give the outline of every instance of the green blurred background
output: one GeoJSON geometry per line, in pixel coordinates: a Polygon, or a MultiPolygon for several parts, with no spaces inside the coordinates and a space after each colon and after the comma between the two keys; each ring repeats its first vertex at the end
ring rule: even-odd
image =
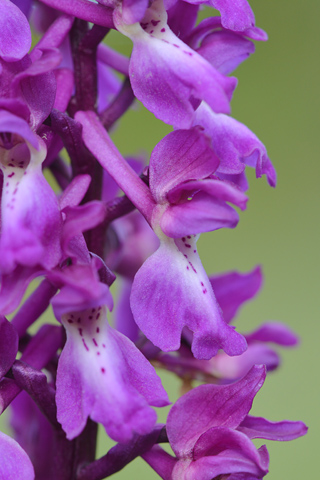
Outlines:
{"type": "MultiPolygon", "coordinates": [[[[266,442],[271,456],[269,480],[299,480],[316,476],[320,425],[317,351],[320,333],[318,324],[319,308],[318,275],[319,261],[319,228],[318,223],[319,197],[317,185],[320,173],[318,120],[319,98],[316,88],[319,82],[319,63],[318,56],[320,44],[319,28],[320,4],[317,0],[302,3],[297,1],[252,0],[251,5],[255,13],[257,25],[269,33],[269,42],[256,45],[256,53],[239,67],[235,74],[240,79],[232,103],[232,115],[252,129],[265,144],[278,173],[278,185],[275,190],[269,187],[265,179],[256,180],[252,171],[249,176],[250,184],[248,210],[242,213],[240,222],[235,230],[223,230],[203,235],[199,242],[200,254],[208,275],[234,269],[248,271],[257,264],[262,264],[265,277],[264,287],[258,298],[243,308],[236,324],[240,331],[250,330],[267,320],[282,320],[301,336],[301,344],[298,349],[283,351],[283,365],[277,372],[269,375],[254,404],[253,414],[277,421],[284,419],[304,421],[310,428],[307,437],[286,443],[266,442]]],[[[155,145],[170,130],[140,105],[127,114],[112,136],[123,155],[134,154],[143,151],[150,153],[155,145]]],[[[155,480],[159,478],[140,458],[111,478],[116,480],[135,479],[155,480]]],[[[163,380],[173,402],[178,397],[179,381],[170,374],[163,374],[163,380]]],[[[111,37],[113,47],[128,53],[131,47],[130,41],[114,32],[111,37]]],[[[101,430],[98,456],[105,454],[111,444],[101,430]]],[[[164,422],[164,412],[158,417],[164,422]]]]}

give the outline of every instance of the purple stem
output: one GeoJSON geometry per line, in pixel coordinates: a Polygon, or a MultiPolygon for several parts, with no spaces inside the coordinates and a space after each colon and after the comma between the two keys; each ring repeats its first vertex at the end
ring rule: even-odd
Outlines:
{"type": "Polygon", "coordinates": [[[49,168],[55,179],[62,190],[66,190],[65,189],[69,184],[71,180],[71,170],[69,167],[60,156],[57,156],[54,161],[50,164],[49,168]]]}
{"type": "MultiPolygon", "coordinates": [[[[21,360],[37,370],[44,368],[55,354],[60,347],[61,349],[63,339],[61,327],[50,325],[43,325],[29,343],[22,355],[21,360]]],[[[17,395],[20,393],[21,389],[14,380],[5,378],[4,377],[0,383],[0,414],[4,411],[17,395]]]]}
{"type": "Polygon", "coordinates": [[[76,90],[75,97],[71,100],[71,104],[68,110],[72,110],[72,117],[76,110],[95,110],[97,97],[97,63],[96,58],[97,48],[99,44],[103,39],[110,29],[95,24],[89,31],[87,22],[82,20],[76,19],[71,30],[71,44],[74,67],[75,89],[76,90]]]}
{"type": "Polygon", "coordinates": [[[153,431],[149,435],[140,436],[136,435],[130,443],[126,444],[118,444],[109,450],[109,452],[104,456],[88,465],[85,465],[79,468],[76,480],[101,480],[119,471],[138,456],[142,455],[150,449],[154,444],[168,441],[164,425],[157,425],[153,431]]]}
{"type": "Polygon", "coordinates": [[[113,125],[130,107],[135,99],[135,97],[131,87],[130,80],[126,78],[119,93],[110,105],[100,114],[100,118],[102,123],[108,131],[113,125]]]}
{"type": "Polygon", "coordinates": [[[11,322],[15,328],[20,338],[25,334],[27,330],[45,311],[48,307],[51,299],[55,294],[57,290],[48,280],[43,280],[39,286],[25,302],[14,317],[12,318],[11,322]]]}
{"type": "Polygon", "coordinates": [[[95,24],[114,29],[113,14],[113,9],[105,6],[95,4],[87,0],[39,0],[43,3],[48,6],[65,13],[76,16],[77,18],[91,22],[95,24]]]}
{"type": "Polygon", "coordinates": [[[83,132],[82,136],[85,144],[102,166],[111,176],[132,202],[145,217],[150,224],[151,222],[152,213],[155,206],[155,202],[149,189],[136,173],[121,155],[115,146],[104,128],[95,113],[91,112],[78,112],[76,116],[76,120],[80,121],[83,127],[83,132]]]}
{"type": "Polygon", "coordinates": [[[172,480],[172,471],[174,466],[177,460],[168,453],[162,449],[159,445],[155,445],[148,451],[141,456],[151,467],[163,480],[172,480]]]}
{"type": "Polygon", "coordinates": [[[74,21],[74,17],[67,15],[62,15],[54,21],[50,26],[46,32],[36,45],[36,48],[51,48],[53,47],[58,48],[62,43],[66,37],[72,26],[74,21]]]}
{"type": "Polygon", "coordinates": [[[38,370],[36,370],[23,362],[16,360],[12,367],[12,375],[17,385],[28,393],[35,402],[46,417],[55,428],[62,428],[56,419],[55,390],[48,385],[46,375],[38,370]]]}
{"type": "Polygon", "coordinates": [[[129,62],[130,62],[129,58],[115,51],[108,46],[104,44],[99,44],[97,52],[97,57],[99,61],[121,73],[126,76],[130,75],[129,74],[129,62]]]}

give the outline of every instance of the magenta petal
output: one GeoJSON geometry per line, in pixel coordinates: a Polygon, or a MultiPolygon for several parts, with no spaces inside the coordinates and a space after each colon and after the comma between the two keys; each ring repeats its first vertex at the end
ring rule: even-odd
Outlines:
{"type": "Polygon", "coordinates": [[[248,0],[185,0],[189,3],[196,4],[206,4],[211,6],[219,11],[221,15],[221,20],[222,26],[229,30],[238,31],[240,32],[250,28],[250,27],[254,27],[255,21],[254,15],[247,1],[248,0]]]}
{"type": "Polygon", "coordinates": [[[196,250],[195,239],[190,236],[186,238],[174,240],[168,238],[162,241],[159,248],[143,265],[135,276],[132,288],[131,301],[131,308],[136,322],[147,338],[164,351],[176,350],[180,347],[181,333],[184,327],[188,327],[194,334],[192,348],[195,358],[208,359],[215,355],[220,347],[230,355],[239,355],[246,349],[246,344],[242,336],[232,328],[226,325],[222,318],[207,277],[196,250]]]}
{"type": "Polygon", "coordinates": [[[239,215],[233,208],[222,201],[202,192],[195,195],[191,200],[181,204],[168,206],[161,217],[160,224],[162,231],[168,236],[174,238],[180,238],[189,234],[195,235],[200,233],[212,231],[222,228],[235,228],[239,220],[239,215]]]}
{"type": "MultiPolygon", "coordinates": [[[[223,427],[213,427],[203,434],[196,443],[193,452],[193,458],[195,462],[204,457],[209,461],[204,463],[208,466],[210,465],[210,474],[215,477],[220,474],[224,474],[237,472],[245,472],[253,474],[259,477],[264,476],[267,472],[262,465],[259,453],[247,436],[235,430],[223,427]],[[236,471],[235,467],[238,459],[243,464],[236,471]],[[223,460],[219,460],[220,456],[223,460]]],[[[211,480],[212,477],[205,476],[208,472],[204,473],[200,478],[207,478],[211,480]]],[[[191,463],[193,469],[197,469],[196,463],[191,463]]]]}
{"type": "Polygon", "coordinates": [[[167,196],[169,202],[173,204],[188,200],[188,201],[198,192],[203,192],[218,200],[218,201],[229,202],[237,206],[242,210],[246,210],[246,205],[248,198],[238,186],[229,181],[222,180],[214,176],[210,176],[212,177],[201,180],[193,180],[182,183],[170,191],[167,196]]]}
{"type": "Polygon", "coordinates": [[[15,329],[11,323],[7,321],[5,317],[0,316],[0,375],[0,380],[8,371],[12,365],[15,360],[18,349],[18,342],[19,340],[18,335],[15,329]]]}
{"type": "Polygon", "coordinates": [[[58,262],[61,255],[60,243],[61,217],[56,196],[43,175],[41,165],[46,155],[46,149],[42,143],[42,149],[38,152],[29,144],[30,156],[26,144],[18,144],[13,149],[6,151],[1,161],[1,165],[4,175],[4,187],[2,193],[2,229],[0,242],[1,250],[7,253],[0,260],[2,272],[7,274],[13,271],[17,265],[32,267],[39,265],[45,268],[53,268],[58,262]]]}
{"type": "Polygon", "coordinates": [[[201,385],[192,390],[180,398],[172,408],[168,416],[167,427],[168,438],[174,451],[180,458],[188,454],[199,437],[210,428],[217,426],[236,428],[243,420],[251,408],[254,397],[261,387],[264,381],[266,375],[264,366],[254,366],[247,375],[237,382],[233,384],[225,386],[209,385],[201,385]]]}
{"type": "Polygon", "coordinates": [[[22,391],[10,405],[11,413],[10,423],[15,435],[15,438],[21,446],[28,454],[33,464],[35,471],[37,480],[48,480],[55,465],[55,459],[52,453],[55,447],[54,442],[54,431],[52,426],[45,416],[41,412],[35,403],[25,391],[22,391]]]}
{"type": "Polygon", "coordinates": [[[0,40],[0,57],[7,62],[14,62],[23,58],[28,52],[31,46],[31,32],[29,24],[26,17],[16,5],[8,0],[1,0],[0,5],[0,29],[1,33],[0,40]]]}
{"type": "Polygon", "coordinates": [[[123,0],[122,5],[122,17],[124,22],[128,24],[132,24],[134,23],[139,22],[143,19],[146,10],[148,6],[148,0],[123,0]]]}
{"type": "Polygon", "coordinates": [[[293,346],[297,345],[299,341],[299,337],[286,326],[286,325],[279,322],[269,322],[262,325],[255,331],[250,334],[246,334],[246,338],[249,344],[256,341],[265,342],[270,342],[275,343],[279,345],[286,346],[293,346]]]}
{"type": "Polygon", "coordinates": [[[214,375],[226,381],[237,380],[246,374],[255,364],[264,364],[268,372],[277,368],[280,363],[280,358],[276,351],[262,343],[252,343],[254,344],[249,344],[247,350],[242,355],[238,356],[230,357],[223,353],[220,353],[211,360],[214,375]]]}
{"type": "Polygon", "coordinates": [[[0,307],[0,313],[5,315],[13,312],[18,307],[29,284],[36,277],[45,273],[36,267],[31,268],[18,265],[13,272],[1,275],[0,307]]]}
{"type": "Polygon", "coordinates": [[[207,134],[211,136],[213,148],[220,160],[220,164],[218,170],[219,173],[231,175],[238,174],[244,171],[246,165],[256,168],[256,175],[258,179],[264,174],[267,176],[268,182],[273,188],[276,184],[276,172],[267,154],[266,148],[258,138],[247,127],[236,120],[228,116],[220,114],[215,114],[203,101],[196,111],[196,117],[194,124],[199,124],[203,126],[207,134]]]}
{"type": "Polygon", "coordinates": [[[38,137],[30,128],[27,122],[23,119],[15,115],[8,111],[0,110],[0,132],[8,132],[19,135],[21,137],[25,140],[29,142],[34,148],[39,149],[40,147],[38,137]]]}
{"type": "Polygon", "coordinates": [[[74,178],[63,192],[59,200],[60,209],[63,210],[66,206],[73,207],[79,205],[81,201],[84,197],[89,187],[91,180],[90,175],[79,175],[74,178]]]}
{"type": "Polygon", "coordinates": [[[19,480],[34,480],[35,476],[33,467],[31,462],[25,451],[20,446],[17,442],[8,436],[1,432],[0,433],[0,456],[1,460],[0,465],[0,478],[8,480],[10,479],[19,480]]]}
{"type": "Polygon", "coordinates": [[[134,432],[141,434],[145,434],[150,432],[156,420],[156,414],[148,405],[163,406],[168,403],[167,396],[152,366],[133,344],[128,339],[109,327],[106,321],[105,307],[100,307],[81,312],[76,312],[64,316],[63,322],[67,330],[67,342],[60,357],[57,376],[57,393],[56,397],[58,413],[58,418],[69,439],[75,438],[83,429],[89,416],[95,421],[103,424],[109,436],[115,440],[122,442],[129,441],[134,432]]]}
{"type": "Polygon", "coordinates": [[[224,320],[228,323],[234,318],[238,310],[242,305],[245,302],[256,296],[261,288],[263,279],[261,269],[258,265],[255,269],[248,273],[232,272],[214,276],[209,278],[217,300],[223,312],[224,320]]]}
{"type": "Polygon", "coordinates": [[[233,72],[250,54],[254,53],[255,49],[254,43],[242,36],[229,31],[221,31],[212,33],[205,38],[201,45],[196,51],[201,55],[212,65],[223,74],[227,75],[233,72]]]}
{"type": "Polygon", "coordinates": [[[180,184],[189,180],[202,179],[209,176],[218,168],[219,160],[212,150],[210,143],[209,138],[204,135],[199,127],[188,130],[178,130],[169,134],[158,143],[151,154],[149,171],[150,179],[150,188],[155,200],[159,203],[166,201],[166,196],[169,191],[180,184]]]}
{"type": "Polygon", "coordinates": [[[190,128],[194,111],[192,98],[203,99],[217,112],[229,113],[230,109],[229,102],[236,85],[236,79],[226,77],[221,74],[203,58],[174,35],[167,24],[167,16],[161,1],[155,0],[148,9],[141,25],[137,24],[130,26],[125,25],[119,14],[115,16],[115,23],[118,30],[122,33],[131,38],[134,44],[130,63],[129,72],[131,84],[136,97],[158,118],[167,123],[180,128],[190,128]]]}
{"type": "Polygon", "coordinates": [[[254,417],[248,415],[239,426],[238,430],[242,432],[252,439],[255,438],[260,438],[277,441],[289,441],[300,437],[307,433],[308,428],[302,421],[290,421],[272,422],[260,417],[254,417]]]}

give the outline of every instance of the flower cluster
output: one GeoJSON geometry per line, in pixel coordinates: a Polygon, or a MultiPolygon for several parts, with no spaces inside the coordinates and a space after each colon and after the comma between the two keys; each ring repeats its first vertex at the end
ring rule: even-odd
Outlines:
{"type": "Polygon", "coordinates": [[[235,228],[240,218],[237,209],[246,210],[247,194],[246,167],[253,167],[258,178],[264,175],[273,188],[276,183],[276,172],[261,141],[245,126],[230,116],[230,102],[238,80],[229,76],[255,49],[254,41],[266,41],[267,33],[255,26],[254,14],[246,0],[39,0],[1,0],[0,5],[0,159],[1,178],[0,288],[0,414],[10,405],[14,439],[0,432],[0,477],[21,480],[97,480],[110,476],[140,455],[164,480],[257,480],[267,475],[269,460],[265,445],[257,449],[251,439],[291,440],[306,434],[307,427],[300,421],[273,422],[248,415],[254,398],[264,381],[267,372],[277,368],[281,360],[271,343],[286,347],[297,345],[297,336],[281,323],[267,322],[251,333],[240,334],[231,323],[241,305],[255,296],[263,284],[260,266],[247,273],[231,272],[208,278],[196,246],[200,234],[223,228],[235,228]],[[149,159],[124,158],[109,136],[110,130],[137,99],[159,119],[173,128],[154,148],[149,159]],[[183,390],[190,390],[172,406],[166,425],[156,425],[155,408],[171,404],[155,368],[166,368],[182,380],[183,390]],[[108,46],[108,32],[113,29],[131,39],[133,48],[129,59],[108,46]],[[98,423],[117,444],[100,459],[94,458],[98,423]],[[28,331],[48,308],[52,309],[57,322],[28,331]],[[114,305],[110,287],[114,282],[119,287],[113,327],[107,318],[114,305]],[[197,24],[198,12],[203,5],[208,6],[208,17],[197,24]],[[170,455],[157,444],[169,441],[175,455],[170,455]],[[25,300],[27,288],[35,278],[41,280],[25,300]],[[57,189],[47,182],[46,171],[53,176],[57,189]],[[39,40],[32,45],[31,26],[39,40]],[[210,6],[218,10],[221,16],[212,16],[210,6]],[[193,388],[195,379],[203,384],[193,388]],[[4,315],[13,314],[10,323],[4,315]]]}

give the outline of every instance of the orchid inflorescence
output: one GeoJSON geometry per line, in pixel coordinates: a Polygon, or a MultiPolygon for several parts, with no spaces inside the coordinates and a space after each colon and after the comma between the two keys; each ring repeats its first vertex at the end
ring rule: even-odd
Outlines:
{"type": "Polygon", "coordinates": [[[268,371],[278,368],[281,359],[272,344],[285,347],[297,345],[298,337],[282,323],[267,322],[251,333],[240,334],[231,323],[240,307],[258,293],[263,280],[260,266],[247,273],[230,272],[208,278],[198,254],[197,241],[201,233],[236,227],[240,217],[234,206],[246,210],[246,166],[255,168],[257,178],[264,176],[273,188],[276,183],[276,172],[261,141],[245,126],[230,116],[230,102],[237,80],[228,75],[255,50],[254,41],[266,41],[267,33],[256,27],[253,12],[245,0],[43,0],[0,0],[0,166],[2,174],[0,257],[1,287],[0,296],[1,362],[0,403],[1,413],[10,405],[14,439],[0,432],[0,479],[33,480],[98,480],[111,476],[140,455],[163,480],[257,480],[267,475],[269,460],[266,445],[257,448],[251,439],[292,440],[305,434],[308,428],[300,421],[273,422],[248,414],[268,371]],[[136,99],[173,130],[154,147],[148,163],[139,158],[124,158],[108,134],[136,99]],[[165,425],[156,424],[155,408],[171,404],[154,367],[170,371],[181,380],[185,392],[171,408],[165,425]],[[134,45],[130,59],[108,46],[108,34],[113,28],[130,39],[134,45]],[[95,456],[98,423],[117,444],[97,460],[95,456]],[[115,281],[119,291],[113,328],[106,319],[114,304],[109,288],[115,281]],[[35,324],[49,306],[53,309],[57,324],[35,324]],[[26,289],[36,277],[41,279],[26,299],[26,289]],[[205,4],[208,16],[197,24],[198,13],[205,4]],[[57,187],[53,190],[43,173],[50,172],[57,187]],[[32,48],[31,25],[39,40],[32,48]],[[159,445],[170,442],[172,454],[159,445]],[[221,13],[212,17],[212,6],[221,13]],[[13,314],[10,323],[4,316],[13,314]]]}

